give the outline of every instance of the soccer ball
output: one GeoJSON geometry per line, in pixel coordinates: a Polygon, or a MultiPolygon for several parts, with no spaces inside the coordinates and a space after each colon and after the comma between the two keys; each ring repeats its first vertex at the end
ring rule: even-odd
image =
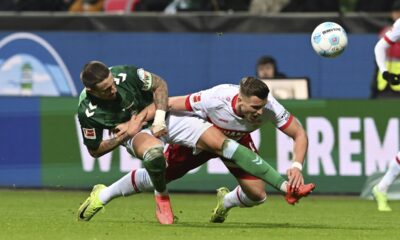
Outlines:
{"type": "Polygon", "coordinates": [[[323,57],[335,57],[339,55],[344,51],[348,43],[346,31],[338,24],[333,22],[324,22],[317,26],[313,32],[311,36],[311,43],[313,48],[317,54],[323,57]]]}

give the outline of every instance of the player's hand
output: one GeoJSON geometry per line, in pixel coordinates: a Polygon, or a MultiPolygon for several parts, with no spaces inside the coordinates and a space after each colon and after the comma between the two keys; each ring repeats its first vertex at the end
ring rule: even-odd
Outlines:
{"type": "Polygon", "coordinates": [[[160,137],[163,136],[168,133],[167,127],[164,121],[163,123],[153,124],[151,127],[152,134],[156,137],[160,137]]]}
{"type": "Polygon", "coordinates": [[[118,125],[113,129],[110,132],[113,137],[117,138],[122,136],[127,133],[128,127],[128,122],[124,122],[126,123],[122,123],[118,125]]]}
{"type": "Polygon", "coordinates": [[[400,83],[400,76],[398,74],[394,74],[387,71],[384,71],[382,75],[383,79],[385,79],[389,84],[394,85],[399,85],[400,83]]]}
{"type": "Polygon", "coordinates": [[[128,124],[128,128],[127,133],[129,137],[133,137],[134,136],[141,130],[143,126],[147,124],[148,123],[144,121],[145,117],[141,116],[132,115],[131,119],[128,124]]]}
{"type": "Polygon", "coordinates": [[[287,174],[289,182],[289,185],[293,188],[298,188],[299,186],[304,184],[304,179],[301,170],[295,167],[294,167],[287,169],[287,174]]]}

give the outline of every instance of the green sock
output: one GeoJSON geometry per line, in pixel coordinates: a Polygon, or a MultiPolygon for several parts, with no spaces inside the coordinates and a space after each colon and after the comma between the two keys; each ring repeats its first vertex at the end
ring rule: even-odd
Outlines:
{"type": "Polygon", "coordinates": [[[144,155],[143,160],[143,164],[146,169],[153,184],[154,188],[157,192],[162,193],[166,191],[166,185],[165,174],[166,162],[165,158],[163,154],[163,148],[157,147],[156,148],[152,148],[147,151],[144,155]]]}
{"type": "Polygon", "coordinates": [[[256,153],[233,140],[229,139],[225,139],[223,146],[223,156],[228,159],[232,160],[241,168],[245,171],[263,180],[278,190],[282,192],[281,186],[286,180],[271,166],[256,153]]]}

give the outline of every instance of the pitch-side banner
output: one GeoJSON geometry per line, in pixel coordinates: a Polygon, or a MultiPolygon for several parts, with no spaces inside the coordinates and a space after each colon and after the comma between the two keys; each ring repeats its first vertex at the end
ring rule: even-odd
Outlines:
{"type": "MultiPolygon", "coordinates": [[[[110,184],[132,170],[141,167],[141,161],[133,158],[122,147],[98,159],[91,158],[82,142],[78,122],[76,118],[77,98],[55,98],[21,98],[17,101],[11,101],[4,98],[0,99],[0,123],[5,127],[0,136],[1,148],[0,169],[0,185],[8,187],[26,187],[88,188],[97,183],[110,184]]],[[[306,182],[313,182],[317,184],[317,191],[323,193],[359,193],[367,177],[377,172],[382,172],[386,170],[389,162],[399,149],[399,101],[395,100],[378,101],[362,100],[309,100],[305,101],[282,101],[289,111],[297,117],[308,133],[309,140],[308,157],[303,171],[306,182]]],[[[172,182],[169,187],[172,190],[211,191],[220,186],[234,187],[237,183],[218,159],[213,159],[206,164],[190,172],[183,178],[172,182]]],[[[259,147],[261,156],[277,169],[281,174],[285,174],[293,155],[291,139],[281,133],[270,124],[266,124],[260,130],[253,133],[254,140],[259,147]]],[[[108,137],[106,132],[104,137],[108,137]]]]}

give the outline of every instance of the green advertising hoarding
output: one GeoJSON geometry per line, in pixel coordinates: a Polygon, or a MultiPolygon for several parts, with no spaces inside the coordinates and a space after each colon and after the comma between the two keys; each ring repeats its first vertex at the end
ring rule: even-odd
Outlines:
{"type": "MultiPolygon", "coordinates": [[[[373,101],[369,100],[307,100],[305,101],[280,101],[284,106],[300,121],[306,130],[309,138],[309,146],[306,164],[303,169],[306,182],[313,182],[317,184],[316,192],[325,193],[359,193],[367,177],[377,172],[382,172],[386,170],[388,163],[395,155],[399,148],[399,121],[400,111],[397,107],[400,101],[394,100],[373,101]]],[[[109,184],[121,177],[131,170],[141,167],[141,162],[137,159],[132,158],[123,147],[98,159],[93,159],[88,153],[82,142],[76,115],[77,99],[67,98],[41,98],[41,168],[42,186],[47,187],[82,188],[88,188],[97,183],[109,184]]],[[[219,160],[215,159],[202,166],[193,170],[184,177],[169,184],[169,190],[212,191],[221,186],[226,186],[233,188],[236,184],[235,180],[227,171],[219,160]]],[[[281,133],[270,124],[266,124],[260,130],[253,133],[253,137],[260,150],[260,155],[283,174],[290,165],[292,145],[291,139],[281,133]]]]}

